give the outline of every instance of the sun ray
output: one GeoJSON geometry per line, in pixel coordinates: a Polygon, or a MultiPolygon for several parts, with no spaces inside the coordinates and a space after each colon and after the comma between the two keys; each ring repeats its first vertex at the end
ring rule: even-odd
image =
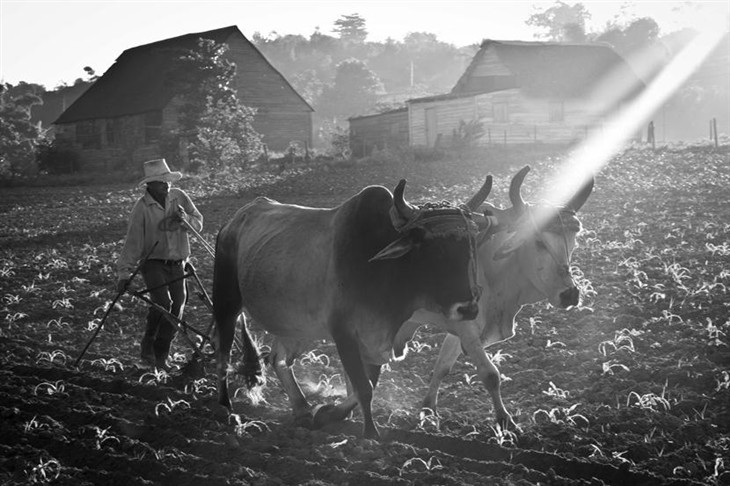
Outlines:
{"type": "MultiPolygon", "coordinates": [[[[641,130],[669,97],[678,90],[713,50],[725,34],[724,28],[708,29],[696,37],[670,61],[642,92],[623,108],[607,119],[603,130],[594,133],[572,151],[566,162],[559,169],[555,179],[561,182],[550,193],[541,194],[543,199],[549,199],[558,204],[564,204],[591,176],[599,173],[615,154],[622,150],[628,140],[636,133],[641,130]]],[[[629,88],[617,84],[616,90],[629,88]]],[[[619,98],[614,91],[614,100],[619,98]]]]}

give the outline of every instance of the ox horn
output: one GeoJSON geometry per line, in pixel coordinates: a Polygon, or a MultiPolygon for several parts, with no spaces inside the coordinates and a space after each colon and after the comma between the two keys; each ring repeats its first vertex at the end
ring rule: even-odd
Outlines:
{"type": "Polygon", "coordinates": [[[415,213],[414,209],[405,201],[404,196],[404,190],[406,183],[406,179],[401,179],[394,191],[393,196],[393,203],[399,215],[406,221],[410,221],[414,217],[415,213]]]}
{"type": "Polygon", "coordinates": [[[566,207],[576,212],[582,207],[592,192],[594,185],[595,180],[593,176],[591,176],[588,181],[586,181],[579,191],[567,202],[566,207]]]}
{"type": "Polygon", "coordinates": [[[525,166],[513,177],[510,185],[509,196],[512,206],[521,210],[525,207],[525,202],[521,195],[521,187],[523,183],[525,177],[530,170],[530,166],[525,166]]]}
{"type": "Polygon", "coordinates": [[[488,175],[483,185],[479,190],[466,204],[466,205],[472,212],[476,211],[483,202],[484,202],[491,191],[492,187],[493,179],[492,175],[488,175]]]}

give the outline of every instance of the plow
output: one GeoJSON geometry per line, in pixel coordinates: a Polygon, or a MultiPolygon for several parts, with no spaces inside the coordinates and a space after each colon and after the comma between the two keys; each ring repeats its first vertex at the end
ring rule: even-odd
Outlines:
{"type": "MultiPolygon", "coordinates": [[[[214,324],[214,319],[212,318],[213,304],[211,297],[205,288],[193,264],[189,261],[184,262],[184,275],[158,286],[134,290],[130,285],[138,274],[143,266],[159,243],[157,241],[139,262],[130,277],[126,286],[118,292],[107,307],[105,313],[91,337],[75,361],[74,366],[78,368],[80,362],[90,346],[99,334],[115,306],[123,295],[127,295],[156,309],[172,324],[176,327],[179,335],[192,351],[195,358],[185,366],[191,366],[204,363],[206,358],[211,356],[213,352],[207,352],[206,349],[215,348],[212,336],[214,324]],[[190,281],[194,288],[194,293],[211,314],[210,323],[205,330],[201,330],[153,301],[149,296],[151,292],[166,286],[184,279],[186,286],[190,281]]],[[[211,257],[215,257],[214,249],[194,227],[184,220],[180,223],[193,235],[200,245],[211,257]]]]}

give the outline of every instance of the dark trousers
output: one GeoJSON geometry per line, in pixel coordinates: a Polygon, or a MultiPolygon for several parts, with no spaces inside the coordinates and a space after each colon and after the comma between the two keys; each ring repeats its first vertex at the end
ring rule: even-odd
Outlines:
{"type": "MultiPolygon", "coordinates": [[[[179,318],[182,318],[187,295],[185,282],[183,278],[184,271],[182,262],[175,262],[156,260],[147,260],[142,267],[141,271],[146,287],[150,289],[149,296],[152,301],[179,318]]],[[[143,360],[154,361],[156,365],[163,365],[168,357],[172,341],[176,334],[177,328],[166,315],[154,307],[149,307],[145,331],[141,345],[141,353],[143,360]]]]}

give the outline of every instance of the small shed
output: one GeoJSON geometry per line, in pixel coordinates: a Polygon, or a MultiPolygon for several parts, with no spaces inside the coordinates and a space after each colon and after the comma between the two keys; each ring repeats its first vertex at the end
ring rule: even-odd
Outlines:
{"type": "Polygon", "coordinates": [[[410,145],[431,147],[451,143],[461,124],[471,122],[480,124],[481,134],[478,144],[499,143],[571,142],[585,137],[590,131],[600,130],[608,115],[621,109],[624,103],[637,95],[644,88],[644,84],[621,57],[606,44],[573,44],[534,42],[510,42],[486,40],[470,64],[449,94],[408,100],[410,145]]]}
{"type": "MultiPolygon", "coordinates": [[[[575,44],[486,40],[450,93],[407,100],[407,136],[400,135],[411,146],[431,147],[452,145],[463,142],[467,131],[474,144],[568,143],[584,138],[591,132],[603,129],[609,115],[617,112],[646,87],[622,57],[605,44],[575,44]]],[[[402,111],[395,116],[382,114],[350,119],[354,154],[363,153],[369,148],[386,145],[386,135],[401,132],[404,115],[402,111]]]]}
{"type": "Polygon", "coordinates": [[[350,132],[350,148],[354,157],[363,157],[372,153],[373,149],[379,149],[405,147],[409,145],[408,136],[409,132],[408,117],[408,108],[404,107],[377,114],[358,116],[349,118],[350,132]]]}
{"type": "Polygon", "coordinates": [[[292,141],[312,145],[312,107],[300,96],[283,76],[241,32],[235,25],[210,31],[189,34],[125,50],[108,70],[55,121],[57,140],[68,143],[80,153],[82,166],[88,170],[105,170],[127,168],[138,170],[142,161],[158,157],[162,154],[162,134],[172,131],[178,126],[178,103],[170,88],[171,64],[181,49],[194,49],[199,39],[208,39],[228,47],[225,56],[236,65],[234,85],[241,103],[257,110],[253,123],[254,129],[263,135],[263,142],[272,150],[285,150],[292,141]]]}

